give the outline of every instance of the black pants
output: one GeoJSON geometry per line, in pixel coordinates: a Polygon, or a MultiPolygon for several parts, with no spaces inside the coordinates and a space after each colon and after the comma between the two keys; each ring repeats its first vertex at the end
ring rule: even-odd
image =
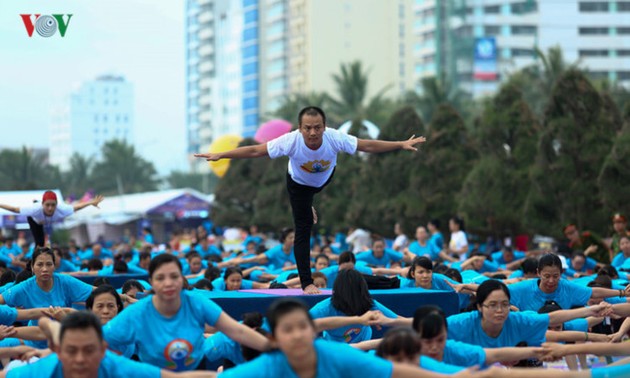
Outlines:
{"type": "Polygon", "coordinates": [[[31,232],[35,241],[36,245],[36,246],[43,247],[45,244],[45,235],[44,226],[37,223],[33,218],[29,216],[27,218],[31,232]]]}
{"type": "Polygon", "coordinates": [[[318,188],[302,185],[296,182],[287,174],[287,188],[291,205],[295,231],[294,252],[302,289],[314,283],[311,275],[310,252],[310,239],[313,222],[313,215],[312,210],[314,195],[320,192],[324,187],[330,183],[334,174],[334,170],[333,173],[326,183],[322,186],[318,188]]]}

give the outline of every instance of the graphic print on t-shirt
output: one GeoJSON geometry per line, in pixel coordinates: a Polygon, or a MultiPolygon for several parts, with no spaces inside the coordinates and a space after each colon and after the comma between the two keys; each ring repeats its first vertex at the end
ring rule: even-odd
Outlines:
{"type": "Polygon", "coordinates": [[[169,343],[166,347],[164,351],[164,355],[167,361],[167,369],[177,371],[183,370],[187,366],[191,365],[194,361],[190,356],[193,350],[193,346],[187,340],[181,339],[175,339],[169,343]]]}
{"type": "Polygon", "coordinates": [[[323,160],[313,160],[315,161],[310,161],[301,165],[300,168],[309,173],[319,173],[327,171],[330,167],[331,163],[331,161],[323,160]]]}

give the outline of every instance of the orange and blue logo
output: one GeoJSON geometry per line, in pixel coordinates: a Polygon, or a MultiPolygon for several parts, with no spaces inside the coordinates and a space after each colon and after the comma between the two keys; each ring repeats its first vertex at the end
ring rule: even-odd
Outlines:
{"type": "Polygon", "coordinates": [[[191,355],[194,349],[191,343],[183,339],[175,339],[168,344],[164,350],[164,355],[167,361],[167,369],[175,371],[181,371],[195,362],[191,355]]]}
{"type": "Polygon", "coordinates": [[[331,162],[330,161],[322,160],[313,160],[315,161],[310,161],[301,165],[301,169],[309,173],[319,173],[327,171],[330,167],[331,166],[331,162]]]}

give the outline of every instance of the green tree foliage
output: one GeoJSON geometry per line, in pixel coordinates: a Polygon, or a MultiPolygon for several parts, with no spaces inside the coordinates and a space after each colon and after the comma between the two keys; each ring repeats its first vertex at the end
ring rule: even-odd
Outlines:
{"type": "Polygon", "coordinates": [[[68,171],[62,173],[64,180],[64,193],[66,196],[73,195],[77,198],[81,198],[85,192],[93,188],[93,183],[92,178],[94,163],[93,158],[87,158],[75,152],[70,159],[70,167],[68,171]]]}
{"type": "Polygon", "coordinates": [[[452,85],[447,81],[433,77],[421,79],[420,83],[421,87],[421,94],[414,91],[408,92],[405,96],[404,102],[414,107],[422,115],[423,119],[429,120],[432,119],[434,111],[436,111],[439,105],[444,104],[449,104],[459,111],[459,113],[468,115],[471,111],[470,106],[470,96],[466,93],[457,87],[452,85]]]}
{"type": "MultiPolygon", "coordinates": [[[[308,94],[294,94],[286,96],[278,109],[271,113],[265,118],[272,119],[277,118],[285,120],[292,123],[296,129],[297,127],[297,117],[301,109],[308,106],[316,106],[326,110],[329,104],[329,97],[324,93],[319,93],[313,92],[308,94]]],[[[329,125],[335,121],[333,120],[328,120],[329,125]]]]}
{"type": "Polygon", "coordinates": [[[329,110],[331,120],[336,120],[340,123],[347,121],[347,120],[356,121],[368,120],[378,125],[380,125],[386,121],[391,113],[392,109],[392,102],[384,97],[389,87],[382,88],[372,98],[368,98],[368,80],[369,72],[365,71],[360,61],[356,61],[351,63],[340,65],[340,73],[331,75],[336,87],[336,97],[329,96],[329,100],[330,106],[329,110]]]}
{"type": "Polygon", "coordinates": [[[104,144],[102,148],[102,159],[94,164],[93,177],[94,188],[96,192],[106,195],[137,193],[156,190],[158,185],[157,173],[152,163],[144,159],[137,154],[134,147],[123,141],[117,140],[112,140],[104,144]]]}
{"type": "MultiPolygon", "coordinates": [[[[427,177],[424,171],[423,160],[426,156],[425,148],[420,144],[419,151],[415,153],[408,151],[397,151],[381,154],[370,154],[359,160],[354,159],[354,165],[359,174],[358,180],[354,186],[354,195],[348,193],[346,198],[352,200],[348,202],[349,208],[346,218],[347,224],[352,224],[370,228],[381,235],[390,235],[394,224],[401,219],[410,227],[415,226],[426,220],[425,216],[426,204],[419,195],[417,183],[424,181],[427,177]]],[[[404,140],[413,135],[422,135],[426,132],[422,121],[414,109],[407,105],[395,112],[387,123],[382,127],[380,138],[386,140],[404,140]]]]}
{"type": "MultiPolygon", "coordinates": [[[[216,204],[213,211],[213,218],[217,224],[247,226],[254,223],[258,224],[261,229],[268,230],[273,230],[293,224],[290,221],[287,225],[287,219],[291,219],[287,196],[285,179],[287,158],[272,160],[265,158],[257,159],[233,159],[230,163],[230,167],[224,177],[220,179],[216,189],[215,196],[216,204]]],[[[244,139],[239,146],[246,146],[258,144],[252,139],[244,139]]]]}
{"type": "Polygon", "coordinates": [[[414,183],[418,189],[421,200],[426,202],[426,214],[431,218],[447,219],[457,211],[457,200],[464,180],[476,160],[476,156],[471,139],[465,126],[464,121],[456,110],[451,105],[443,104],[438,106],[429,125],[427,140],[424,147],[425,152],[424,167],[426,174],[426,179],[414,183]]]}
{"type": "Polygon", "coordinates": [[[597,181],[604,159],[612,146],[612,137],[617,126],[612,123],[620,116],[606,113],[615,110],[595,89],[581,72],[572,70],[565,73],[556,83],[546,110],[544,129],[540,136],[536,164],[532,166],[532,191],[528,200],[527,219],[539,223],[530,225],[533,229],[554,230],[558,233],[564,223],[574,223],[583,228],[596,228],[606,221],[607,216],[602,208],[597,185],[597,181]]]}
{"type": "Polygon", "coordinates": [[[59,169],[55,166],[48,165],[44,154],[34,152],[26,147],[19,149],[8,149],[0,151],[0,187],[4,190],[24,190],[41,189],[60,188],[62,184],[62,179],[59,169]]]}
{"type": "Polygon", "coordinates": [[[219,181],[218,177],[212,173],[191,173],[179,171],[173,171],[166,177],[166,181],[170,188],[191,188],[199,191],[203,193],[213,193],[219,181]]]}
{"type": "Polygon", "coordinates": [[[480,158],[467,176],[458,200],[460,212],[469,220],[469,226],[475,229],[487,229],[497,236],[506,232],[513,234],[522,231],[521,222],[525,200],[529,190],[528,170],[535,159],[537,126],[535,118],[524,99],[521,90],[513,83],[507,83],[484,108],[484,112],[476,130],[477,147],[480,158]]]}
{"type": "Polygon", "coordinates": [[[598,185],[601,192],[601,197],[604,204],[606,212],[610,214],[617,212],[621,212],[625,214],[630,214],[630,204],[627,189],[630,185],[630,150],[630,100],[626,105],[624,110],[624,125],[622,130],[614,138],[614,142],[613,146],[605,160],[598,178],[598,185]]]}

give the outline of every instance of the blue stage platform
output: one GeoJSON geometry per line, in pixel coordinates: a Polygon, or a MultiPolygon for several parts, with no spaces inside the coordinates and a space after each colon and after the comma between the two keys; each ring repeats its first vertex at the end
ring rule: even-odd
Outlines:
{"type": "MultiPolygon", "coordinates": [[[[223,291],[215,291],[211,292],[201,291],[199,292],[211,299],[220,306],[223,310],[236,319],[241,319],[244,313],[255,311],[265,314],[268,306],[275,300],[281,297],[292,296],[298,297],[311,307],[322,300],[328,298],[331,294],[311,295],[295,295],[299,290],[277,289],[279,290],[253,290],[233,292],[223,291]]],[[[458,297],[454,292],[442,291],[431,291],[411,288],[407,289],[375,290],[370,291],[373,298],[401,316],[412,317],[416,309],[422,305],[433,304],[442,308],[447,316],[458,313],[458,297]]]]}

